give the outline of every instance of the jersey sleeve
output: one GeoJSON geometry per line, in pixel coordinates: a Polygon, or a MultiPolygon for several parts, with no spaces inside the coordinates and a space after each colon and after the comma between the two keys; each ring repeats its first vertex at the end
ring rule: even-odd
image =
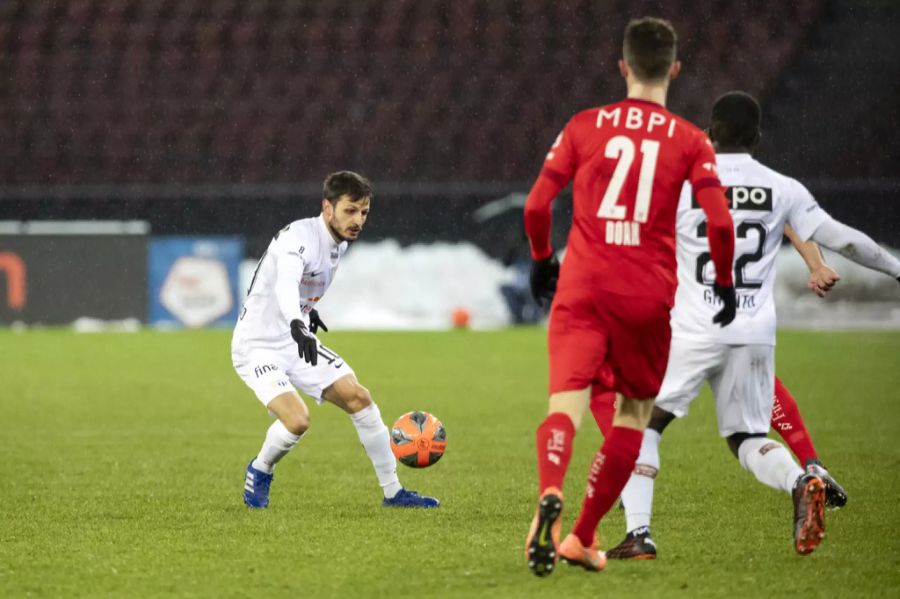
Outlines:
{"type": "Polygon", "coordinates": [[[796,180],[790,179],[786,190],[785,199],[788,205],[786,219],[803,241],[807,241],[820,225],[831,218],[818,204],[806,187],[796,180]]]}
{"type": "Polygon", "coordinates": [[[702,190],[709,187],[721,187],[717,172],[714,148],[706,135],[698,132],[694,139],[695,141],[689,167],[688,176],[694,194],[698,194],[702,190]]]}
{"type": "Polygon", "coordinates": [[[880,246],[864,233],[828,217],[817,227],[812,236],[813,241],[839,253],[846,258],[863,266],[889,275],[896,278],[900,278],[900,261],[888,251],[880,246]]]}
{"type": "Polygon", "coordinates": [[[574,137],[574,128],[573,123],[571,119],[560,133],[547,153],[541,174],[556,183],[560,188],[565,187],[574,176],[577,165],[574,137]]]}
{"type": "Polygon", "coordinates": [[[302,244],[285,236],[276,243],[275,261],[276,280],[274,287],[274,291],[279,308],[286,320],[290,322],[296,319],[303,320],[304,316],[301,308],[300,287],[305,265],[300,249],[305,246],[305,251],[310,251],[310,244],[302,244]]]}
{"type": "Polygon", "coordinates": [[[550,239],[552,219],[551,203],[563,187],[542,172],[539,176],[527,197],[524,212],[524,222],[525,232],[530,244],[532,260],[544,260],[552,254],[550,239]]]}
{"type": "Polygon", "coordinates": [[[575,153],[572,132],[572,123],[571,119],[558,136],[547,154],[544,165],[527,198],[524,213],[525,232],[529,240],[532,258],[536,260],[544,260],[552,254],[552,248],[550,244],[550,236],[552,221],[551,203],[562,189],[567,185],[574,175],[576,168],[575,153]]]}

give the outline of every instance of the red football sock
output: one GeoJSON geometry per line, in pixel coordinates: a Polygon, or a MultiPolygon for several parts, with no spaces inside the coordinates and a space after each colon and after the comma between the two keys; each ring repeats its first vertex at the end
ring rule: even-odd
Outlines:
{"type": "Polygon", "coordinates": [[[777,376],[775,382],[775,397],[771,420],[771,425],[779,434],[795,455],[802,465],[808,460],[817,458],[817,454],[803,420],[796,402],[789,390],[784,386],[777,376]]]}
{"type": "Polygon", "coordinates": [[[616,396],[615,392],[609,392],[601,390],[597,386],[593,386],[591,390],[590,409],[600,429],[604,439],[608,437],[611,431],[612,427],[613,418],[615,414],[615,404],[616,396]]]}
{"type": "Polygon", "coordinates": [[[556,412],[549,414],[537,429],[536,438],[540,492],[549,487],[555,487],[562,489],[564,478],[570,461],[572,450],[572,443],[575,432],[574,424],[568,415],[556,412]]]}
{"type": "Polygon", "coordinates": [[[634,429],[615,426],[596,455],[589,471],[587,489],[582,509],[575,524],[573,532],[585,547],[591,547],[599,522],[612,506],[625,486],[633,470],[641,448],[643,433],[634,429]]]}

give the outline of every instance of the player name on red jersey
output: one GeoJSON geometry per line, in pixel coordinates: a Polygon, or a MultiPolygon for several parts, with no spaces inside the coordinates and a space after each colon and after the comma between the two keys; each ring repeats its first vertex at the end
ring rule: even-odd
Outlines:
{"type": "Polygon", "coordinates": [[[635,246],[640,245],[640,224],[633,221],[606,221],[605,236],[606,243],[611,245],[628,246],[635,246]]]}
{"type": "Polygon", "coordinates": [[[625,117],[622,126],[627,129],[634,130],[644,130],[648,133],[653,133],[654,129],[664,126],[667,128],[666,135],[670,139],[675,135],[676,119],[653,110],[645,120],[644,110],[636,106],[629,106],[626,112],[623,106],[618,106],[611,110],[599,109],[595,127],[602,128],[606,120],[614,127],[619,127],[624,111],[625,117]]]}

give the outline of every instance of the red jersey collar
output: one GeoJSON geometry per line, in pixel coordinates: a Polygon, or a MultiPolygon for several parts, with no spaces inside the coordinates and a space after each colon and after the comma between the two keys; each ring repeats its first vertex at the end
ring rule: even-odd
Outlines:
{"type": "Polygon", "coordinates": [[[635,98],[626,98],[623,102],[631,102],[643,104],[647,104],[652,106],[656,106],[665,109],[665,106],[653,101],[643,99],[635,98]]]}

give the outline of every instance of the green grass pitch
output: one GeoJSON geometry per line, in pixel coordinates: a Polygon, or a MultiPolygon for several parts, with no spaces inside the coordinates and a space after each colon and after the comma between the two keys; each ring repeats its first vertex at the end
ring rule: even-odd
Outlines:
{"type": "MultiPolygon", "coordinates": [[[[886,597],[900,594],[898,401],[900,397],[900,333],[780,333],[777,354],[778,372],[797,397],[823,459],[851,494],[848,507],[827,515],[827,538],[813,556],[796,556],[791,545],[791,499],[761,485],[741,469],[717,435],[710,396],[706,389],[688,419],[674,423],[664,438],[653,529],[661,551],[656,562],[611,563],[603,573],[591,574],[562,565],[552,577],[537,580],[526,568],[522,547],[537,493],[533,433],[546,410],[545,332],[535,328],[497,332],[407,333],[326,333],[322,338],[349,362],[375,397],[388,424],[407,410],[428,409],[444,421],[448,435],[448,454],[433,468],[417,471],[400,466],[405,486],[440,497],[444,505],[437,511],[382,510],[377,482],[347,416],[333,406],[313,406],[311,432],[278,468],[269,510],[249,512],[240,501],[244,467],[261,443],[269,417],[230,368],[229,331],[82,335],[60,330],[0,333],[0,597],[155,596],[214,597],[706,597],[886,597]]],[[[588,419],[579,434],[565,490],[564,533],[569,529],[581,500],[588,463],[601,440],[595,425],[588,419]]],[[[615,510],[602,525],[605,548],[617,543],[624,532],[622,512],[615,510]]]]}

